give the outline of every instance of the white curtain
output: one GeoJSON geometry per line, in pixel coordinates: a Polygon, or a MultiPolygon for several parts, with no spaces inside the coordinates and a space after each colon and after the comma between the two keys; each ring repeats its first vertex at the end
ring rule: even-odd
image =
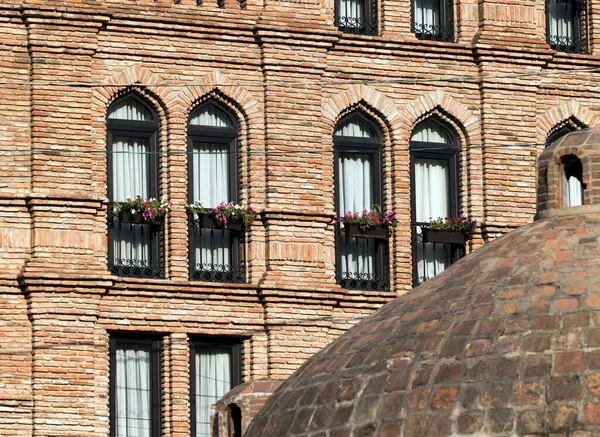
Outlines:
{"type": "MultiPolygon", "coordinates": [[[[192,196],[194,201],[198,200],[207,208],[213,208],[223,201],[230,202],[230,165],[229,144],[204,142],[194,142],[192,160],[194,180],[189,182],[192,186],[192,196]]],[[[204,269],[213,270],[231,270],[231,232],[226,230],[194,228],[192,237],[195,245],[192,262],[196,269],[200,263],[204,269]]],[[[202,107],[190,117],[190,125],[214,127],[234,127],[233,121],[225,112],[213,105],[209,104],[202,107]]]]}
{"type": "Polygon", "coordinates": [[[563,171],[563,206],[566,207],[579,206],[583,205],[583,187],[581,182],[575,176],[571,176],[567,177],[566,173],[567,172],[563,171]]]}
{"type": "MultiPolygon", "coordinates": [[[[146,200],[149,196],[150,181],[149,176],[149,139],[130,136],[116,136],[112,136],[112,173],[113,201],[122,202],[128,197],[133,198],[139,194],[146,200]]],[[[144,224],[131,225],[122,223],[115,232],[113,243],[114,263],[127,265],[133,261],[146,265],[150,265],[150,225],[144,224]]],[[[114,120],[141,121],[152,121],[153,117],[149,110],[140,102],[131,98],[116,103],[109,110],[108,119],[114,120]]]]}
{"type": "MultiPolygon", "coordinates": [[[[420,159],[416,158],[414,162],[414,172],[415,190],[413,194],[415,202],[415,216],[416,222],[429,222],[430,218],[434,219],[447,217],[449,213],[450,175],[448,164],[448,160],[434,159],[420,159]]],[[[439,244],[418,242],[416,246],[417,268],[418,283],[426,280],[445,270],[451,264],[451,249],[439,244]]],[[[419,126],[413,133],[411,140],[423,142],[445,144],[455,143],[454,139],[448,130],[435,121],[432,120],[419,126]]]]}
{"type": "Polygon", "coordinates": [[[339,25],[346,27],[359,28],[364,26],[366,14],[365,7],[365,0],[339,0],[339,25]]]}
{"type": "Polygon", "coordinates": [[[196,437],[210,437],[210,422],[211,406],[216,402],[231,389],[231,360],[230,353],[222,349],[216,349],[204,348],[196,353],[194,373],[195,377],[194,395],[195,394],[196,437]]]}
{"type": "Polygon", "coordinates": [[[152,432],[151,413],[151,389],[150,352],[147,348],[131,346],[117,346],[116,353],[116,397],[115,401],[116,419],[116,437],[150,437],[152,432]]]}
{"type": "Polygon", "coordinates": [[[561,1],[557,0],[553,0],[548,3],[547,13],[548,15],[548,30],[549,39],[551,44],[569,45],[573,43],[574,31],[574,14],[572,2],[561,1]]]}

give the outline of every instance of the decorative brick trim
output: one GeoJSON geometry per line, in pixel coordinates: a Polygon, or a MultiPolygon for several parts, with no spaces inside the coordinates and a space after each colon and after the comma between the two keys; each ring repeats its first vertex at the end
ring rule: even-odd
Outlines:
{"type": "Polygon", "coordinates": [[[559,106],[555,106],[538,117],[537,132],[537,141],[539,145],[544,144],[551,133],[561,124],[571,119],[574,123],[583,127],[592,127],[600,125],[600,114],[583,107],[574,99],[564,103],[559,106]]]}

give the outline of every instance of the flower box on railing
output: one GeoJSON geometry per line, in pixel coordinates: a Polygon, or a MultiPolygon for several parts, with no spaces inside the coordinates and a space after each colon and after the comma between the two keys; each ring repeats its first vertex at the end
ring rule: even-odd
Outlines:
{"type": "Polygon", "coordinates": [[[384,239],[388,239],[388,233],[389,227],[385,227],[381,225],[377,225],[373,227],[369,227],[361,230],[358,224],[352,223],[348,223],[344,225],[346,237],[371,238],[384,239]]]}
{"type": "Polygon", "coordinates": [[[159,227],[163,225],[164,221],[164,217],[159,217],[149,220],[143,217],[142,214],[138,213],[133,214],[129,211],[125,210],[121,210],[117,215],[119,223],[124,224],[149,224],[155,227],[159,227]]]}
{"type": "Polygon", "coordinates": [[[197,218],[198,227],[202,228],[217,229],[225,229],[233,231],[243,231],[246,226],[242,223],[228,223],[224,224],[218,221],[216,217],[210,213],[206,212],[199,212],[195,214],[197,218]]]}
{"type": "Polygon", "coordinates": [[[428,228],[423,228],[422,232],[423,240],[424,242],[433,243],[455,244],[460,245],[464,245],[470,236],[466,233],[461,231],[439,230],[435,230],[428,228]]]}

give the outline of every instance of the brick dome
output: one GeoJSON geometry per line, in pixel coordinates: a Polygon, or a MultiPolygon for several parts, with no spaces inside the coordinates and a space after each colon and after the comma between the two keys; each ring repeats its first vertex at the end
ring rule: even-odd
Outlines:
{"type": "Polygon", "coordinates": [[[525,226],[481,248],[440,275],[407,294],[396,299],[357,325],[304,364],[270,399],[250,427],[247,437],[289,436],[323,437],[378,436],[432,437],[473,435],[482,436],[555,436],[588,437],[600,435],[600,243],[598,239],[600,215],[578,206],[576,215],[570,215],[567,207],[560,214],[525,226]]]}

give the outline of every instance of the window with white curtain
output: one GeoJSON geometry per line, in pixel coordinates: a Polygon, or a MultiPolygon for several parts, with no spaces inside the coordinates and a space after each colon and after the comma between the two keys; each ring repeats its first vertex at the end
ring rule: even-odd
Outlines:
{"type": "Polygon", "coordinates": [[[241,346],[237,340],[228,341],[224,339],[213,340],[207,339],[191,342],[191,403],[192,437],[212,437],[210,420],[211,406],[215,403],[234,387],[241,383],[241,346]]]}
{"type": "MultiPolygon", "coordinates": [[[[111,203],[125,201],[127,197],[135,198],[138,194],[145,199],[158,196],[158,172],[157,141],[158,123],[156,115],[148,105],[135,95],[129,95],[111,104],[107,114],[107,152],[108,196],[111,203]]],[[[109,268],[113,274],[121,276],[154,277],[162,277],[164,273],[160,250],[160,231],[148,223],[121,223],[114,217],[109,217],[109,262],[109,268]]]]}
{"type": "MultiPolygon", "coordinates": [[[[340,121],[334,131],[336,208],[338,217],[342,217],[348,212],[362,213],[365,209],[370,210],[374,204],[382,205],[381,156],[381,136],[374,123],[361,113],[356,111],[340,121]]],[[[337,270],[338,282],[347,289],[387,289],[389,279],[387,249],[387,241],[370,238],[358,238],[345,236],[342,223],[336,245],[337,270]]]]}
{"type": "Polygon", "coordinates": [[[583,53],[587,51],[587,27],[586,2],[582,0],[546,0],[547,38],[548,43],[554,50],[571,53],[583,53]]]}
{"type": "Polygon", "coordinates": [[[376,0],[336,0],[335,6],[336,10],[335,20],[336,24],[340,30],[347,33],[372,35],[376,35],[378,31],[377,26],[377,11],[376,0]]]}
{"type": "Polygon", "coordinates": [[[424,40],[447,41],[452,41],[454,37],[453,5],[452,0],[412,0],[412,30],[418,38],[424,40]]]}
{"type": "Polygon", "coordinates": [[[417,285],[440,273],[452,264],[460,255],[460,250],[448,244],[433,243],[421,241],[422,227],[433,219],[449,217],[454,217],[458,215],[458,182],[456,166],[458,147],[456,137],[441,121],[431,118],[416,127],[412,133],[410,145],[411,155],[411,165],[413,240],[413,284],[417,285]]]}
{"type": "MultiPolygon", "coordinates": [[[[238,129],[234,117],[216,102],[210,101],[197,108],[191,115],[188,122],[189,181],[189,203],[200,201],[205,208],[214,208],[221,202],[238,202],[238,164],[237,143],[238,129]]],[[[190,267],[192,279],[232,282],[242,282],[244,273],[240,265],[240,235],[234,231],[223,229],[208,229],[193,225],[190,229],[190,267]]]]}
{"type": "Polygon", "coordinates": [[[562,158],[563,165],[562,178],[562,189],[563,207],[567,207],[580,206],[584,204],[584,194],[585,184],[583,184],[583,167],[580,159],[575,156],[572,155],[562,158]]]}
{"type": "Polygon", "coordinates": [[[160,341],[151,339],[133,338],[111,338],[110,357],[110,423],[111,437],[159,437],[161,433],[160,388],[160,341]]]}

